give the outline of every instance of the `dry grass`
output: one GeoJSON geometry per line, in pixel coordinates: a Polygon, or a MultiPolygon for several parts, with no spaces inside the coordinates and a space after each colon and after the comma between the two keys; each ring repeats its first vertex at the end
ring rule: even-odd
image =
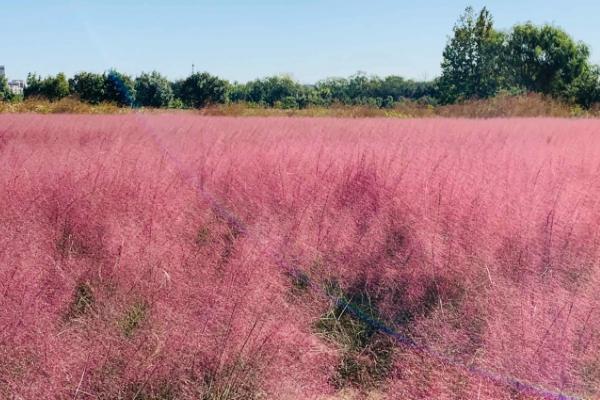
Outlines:
{"type": "Polygon", "coordinates": [[[578,106],[573,106],[560,101],[537,94],[516,96],[502,95],[486,100],[477,100],[469,101],[459,104],[449,105],[436,108],[435,112],[436,116],[451,117],[484,118],[519,117],[575,117],[598,116],[598,110],[585,111],[578,106]]]}
{"type": "Polygon", "coordinates": [[[483,100],[473,100],[458,104],[439,106],[433,106],[411,101],[399,103],[393,108],[388,109],[365,106],[350,106],[336,105],[329,107],[310,107],[303,109],[295,109],[287,110],[261,107],[240,103],[225,105],[215,105],[199,111],[200,115],[217,116],[231,116],[244,117],[255,116],[264,117],[271,116],[286,117],[328,117],[351,118],[370,118],[374,117],[401,118],[459,117],[464,118],[533,117],[596,117],[600,115],[600,106],[588,110],[537,94],[529,94],[520,96],[500,95],[494,98],[483,100]]]}
{"type": "Polygon", "coordinates": [[[302,109],[281,109],[264,107],[242,103],[235,103],[226,105],[216,105],[208,107],[199,111],[200,115],[213,116],[259,117],[325,117],[348,118],[388,117],[403,118],[415,117],[417,111],[424,116],[428,113],[433,116],[432,109],[421,106],[412,105],[399,107],[395,109],[383,109],[366,106],[352,106],[336,105],[329,107],[323,107],[313,106],[302,109]]]}
{"type": "MultiPolygon", "coordinates": [[[[264,107],[245,103],[238,103],[215,105],[199,110],[157,109],[144,108],[135,110],[147,113],[189,113],[210,116],[265,117],[324,117],[347,118],[421,118],[444,117],[479,118],[520,117],[559,117],[563,118],[578,117],[600,117],[600,105],[588,110],[537,94],[529,94],[517,96],[501,95],[487,100],[473,100],[458,104],[439,106],[427,105],[412,101],[401,102],[389,109],[366,106],[356,106],[334,105],[330,107],[313,106],[302,109],[281,109],[264,107]]],[[[72,98],[66,98],[56,102],[40,99],[29,99],[22,102],[10,103],[0,102],[0,113],[74,114],[121,114],[133,112],[132,108],[120,108],[114,104],[106,103],[95,105],[84,103],[72,98]]]]}
{"type": "Polygon", "coordinates": [[[53,102],[42,99],[28,99],[24,101],[12,103],[0,102],[0,113],[24,113],[47,114],[120,114],[129,112],[131,110],[126,108],[121,108],[114,104],[106,103],[95,105],[85,103],[72,98],[65,98],[59,101],[53,102]]]}

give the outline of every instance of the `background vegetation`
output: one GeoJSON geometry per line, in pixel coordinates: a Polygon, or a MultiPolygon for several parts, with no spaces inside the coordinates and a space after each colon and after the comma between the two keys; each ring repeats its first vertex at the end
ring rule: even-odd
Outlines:
{"type": "Polygon", "coordinates": [[[245,83],[231,82],[205,72],[195,73],[182,80],[172,82],[156,71],[132,77],[114,70],[101,73],[81,72],[69,79],[63,73],[43,78],[36,74],[29,74],[23,96],[16,96],[11,93],[5,80],[0,80],[0,101],[18,103],[24,99],[40,99],[55,102],[68,97],[93,105],[111,103],[119,107],[182,108],[196,109],[223,106],[231,111],[241,109],[230,105],[242,104],[244,108],[290,110],[325,109],[346,107],[384,110],[378,114],[387,115],[386,110],[405,108],[408,102],[414,110],[456,104],[500,96],[537,94],[575,108],[574,114],[594,108],[600,101],[600,68],[589,61],[590,51],[587,45],[576,41],[559,27],[552,25],[519,24],[506,31],[496,30],[490,11],[485,8],[477,12],[469,6],[460,17],[453,29],[442,55],[442,76],[430,81],[416,81],[398,76],[379,77],[360,72],[347,78],[328,78],[312,84],[303,84],[286,75],[266,77],[245,83]]]}

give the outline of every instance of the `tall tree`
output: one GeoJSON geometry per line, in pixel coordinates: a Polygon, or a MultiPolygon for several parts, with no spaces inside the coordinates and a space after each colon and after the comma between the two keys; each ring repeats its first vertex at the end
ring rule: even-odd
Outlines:
{"type": "Polygon", "coordinates": [[[504,34],[494,29],[492,16],[485,7],[476,15],[472,7],[468,7],[453,29],[453,35],[449,40],[443,53],[442,70],[442,75],[439,81],[440,94],[442,102],[449,103],[468,98],[485,98],[495,95],[502,86],[503,76],[503,50],[504,34]]]}
{"type": "Polygon", "coordinates": [[[527,90],[555,96],[566,96],[571,85],[579,79],[583,79],[583,74],[589,72],[589,49],[585,44],[576,42],[564,31],[554,26],[544,25],[540,27],[529,23],[515,26],[512,30],[507,40],[508,61],[512,83],[527,90]]]}

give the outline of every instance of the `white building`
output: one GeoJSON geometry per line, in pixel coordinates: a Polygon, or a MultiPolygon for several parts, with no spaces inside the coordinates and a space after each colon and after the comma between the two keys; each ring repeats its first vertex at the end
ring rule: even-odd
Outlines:
{"type": "MultiPolygon", "coordinates": [[[[25,87],[27,83],[23,80],[10,80],[12,81],[8,81],[8,85],[11,92],[17,95],[22,95],[25,87]]],[[[6,76],[6,72],[5,67],[4,65],[0,65],[0,78],[5,78],[6,76]]]]}
{"type": "Polygon", "coordinates": [[[20,95],[22,95],[24,91],[25,85],[25,81],[23,80],[12,80],[8,82],[8,84],[9,88],[13,94],[20,95]]]}

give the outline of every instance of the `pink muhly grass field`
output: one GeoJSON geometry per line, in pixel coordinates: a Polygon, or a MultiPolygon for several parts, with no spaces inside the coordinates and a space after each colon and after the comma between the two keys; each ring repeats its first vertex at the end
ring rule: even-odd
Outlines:
{"type": "Polygon", "coordinates": [[[124,116],[68,116],[0,115],[0,399],[259,399],[334,398],[341,393],[373,393],[389,399],[513,399],[544,398],[543,391],[600,399],[600,121],[544,119],[436,120],[265,118],[233,118],[135,114],[124,116]],[[338,297],[400,334],[415,346],[395,342],[336,306],[338,297]],[[513,379],[542,391],[518,390],[508,382],[513,379]]]}

